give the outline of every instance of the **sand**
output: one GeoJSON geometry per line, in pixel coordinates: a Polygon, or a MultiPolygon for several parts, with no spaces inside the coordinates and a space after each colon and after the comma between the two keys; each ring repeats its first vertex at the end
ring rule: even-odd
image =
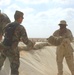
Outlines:
{"type": "MultiPolygon", "coordinates": [[[[42,48],[37,50],[25,51],[21,50],[23,51],[20,51],[20,64],[19,71],[19,75],[57,75],[57,71],[56,56],[56,46],[45,46],[42,48]]],[[[10,64],[8,58],[7,58],[3,67],[0,73],[0,75],[10,75],[10,64]]],[[[64,58],[63,67],[64,74],[62,75],[70,75],[70,72],[67,66],[65,59],[64,58]]]]}

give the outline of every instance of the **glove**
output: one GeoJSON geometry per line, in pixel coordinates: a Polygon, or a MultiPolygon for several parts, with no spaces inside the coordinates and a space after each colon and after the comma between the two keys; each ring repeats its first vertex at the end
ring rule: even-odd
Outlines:
{"type": "Polygon", "coordinates": [[[32,50],[35,44],[35,42],[34,41],[30,41],[28,45],[27,46],[27,50],[32,50]]]}

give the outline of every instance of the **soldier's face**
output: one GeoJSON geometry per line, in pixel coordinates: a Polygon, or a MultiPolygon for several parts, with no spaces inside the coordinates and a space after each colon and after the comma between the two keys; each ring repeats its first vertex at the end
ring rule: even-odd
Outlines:
{"type": "Polygon", "coordinates": [[[66,25],[59,25],[60,27],[60,29],[65,29],[66,27],[66,25]]]}
{"type": "Polygon", "coordinates": [[[19,23],[20,23],[24,20],[23,19],[21,16],[19,19],[19,23]]]}

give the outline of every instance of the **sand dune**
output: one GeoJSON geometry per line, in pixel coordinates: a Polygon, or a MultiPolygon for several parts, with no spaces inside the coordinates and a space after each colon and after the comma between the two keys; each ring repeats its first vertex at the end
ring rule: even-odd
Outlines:
{"type": "MultiPolygon", "coordinates": [[[[20,74],[18,75],[57,75],[57,71],[56,56],[56,46],[46,46],[41,49],[28,51],[21,51],[20,54],[20,65],[19,72],[20,74]]],[[[9,64],[10,66],[8,59],[8,57],[5,62],[5,66],[4,64],[2,71],[1,70],[0,75],[10,75],[10,68],[9,64]]],[[[64,70],[64,75],[70,75],[70,72],[67,66],[65,59],[64,60],[63,65],[64,63],[63,67],[64,66],[63,72],[64,70]]]]}

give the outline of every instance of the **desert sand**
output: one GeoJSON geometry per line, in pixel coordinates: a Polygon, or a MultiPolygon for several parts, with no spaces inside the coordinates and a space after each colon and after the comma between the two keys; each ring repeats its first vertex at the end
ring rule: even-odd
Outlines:
{"type": "MultiPolygon", "coordinates": [[[[25,51],[26,50],[22,51],[24,50],[20,51],[20,64],[19,71],[19,75],[57,75],[57,70],[56,55],[56,46],[45,46],[37,50],[25,51]]],[[[8,58],[7,58],[2,69],[0,73],[0,75],[10,75],[10,64],[8,58]]],[[[64,58],[63,67],[64,74],[62,75],[70,75],[71,74],[67,66],[65,59],[64,58]]],[[[21,44],[21,48],[23,45],[24,44],[21,44]]],[[[73,47],[73,44],[72,45],[73,47]]]]}

